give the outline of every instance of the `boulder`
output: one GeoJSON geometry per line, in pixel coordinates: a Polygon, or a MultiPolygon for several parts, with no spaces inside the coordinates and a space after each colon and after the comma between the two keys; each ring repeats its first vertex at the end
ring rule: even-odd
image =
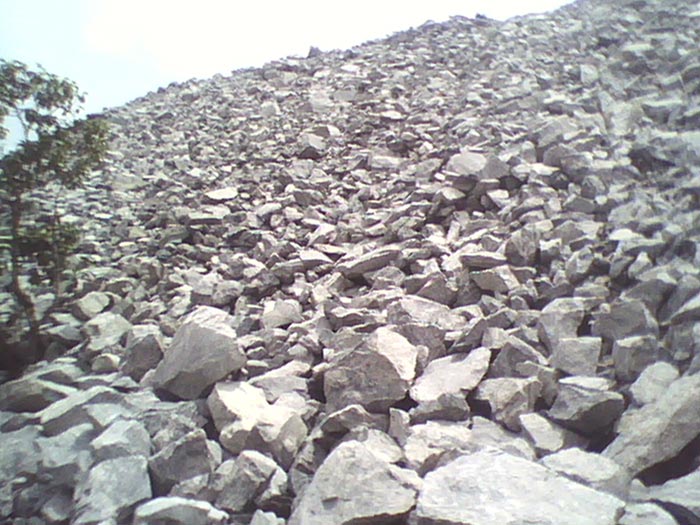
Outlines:
{"type": "Polygon", "coordinates": [[[448,394],[461,395],[465,398],[472,390],[476,388],[488,370],[491,353],[488,349],[481,347],[466,353],[457,353],[432,361],[417,379],[410,391],[411,398],[420,404],[438,400],[441,396],[448,394]]]}
{"type": "Polygon", "coordinates": [[[211,474],[221,461],[220,450],[218,455],[208,440],[204,431],[200,429],[191,432],[177,440],[168,444],[149,459],[148,465],[153,483],[155,495],[166,495],[175,484],[183,480],[202,474],[211,474]]]}
{"type": "Polygon", "coordinates": [[[419,350],[402,336],[388,328],[382,327],[377,330],[357,349],[341,353],[331,361],[324,375],[324,391],[329,412],[336,411],[348,405],[358,404],[371,411],[384,411],[396,402],[404,398],[415,375],[416,361],[419,350]]]}
{"type": "Polygon", "coordinates": [[[688,376],[684,376],[672,382],[658,399],[645,405],[637,411],[629,415],[625,427],[603,452],[603,455],[623,466],[635,475],[652,466],[674,457],[689,443],[700,434],[700,373],[688,376]]]}
{"type": "Polygon", "coordinates": [[[125,521],[131,514],[137,504],[152,497],[147,460],[141,456],[125,456],[100,462],[90,469],[84,480],[79,483],[75,490],[74,500],[75,510],[71,522],[80,525],[96,525],[110,520],[125,521]]]}
{"type": "Polygon", "coordinates": [[[559,380],[560,389],[554,404],[548,413],[551,418],[570,429],[588,436],[605,431],[619,418],[625,407],[624,397],[620,394],[609,390],[610,383],[602,378],[595,378],[575,376],[559,380]]]}
{"type": "Polygon", "coordinates": [[[183,399],[197,399],[212,385],[226,376],[239,370],[245,365],[246,357],[237,344],[238,337],[232,326],[233,318],[223,310],[207,306],[200,306],[186,318],[174,337],[162,360],[151,377],[149,383],[156,388],[161,388],[183,399]]]}
{"type": "Polygon", "coordinates": [[[624,503],[619,499],[577,483],[533,462],[493,449],[489,449],[462,456],[427,474],[416,507],[415,516],[421,525],[463,524],[476,525],[501,525],[505,523],[532,523],[558,525],[565,523],[572,525],[615,525],[622,514],[624,503]]]}
{"type": "Polygon", "coordinates": [[[364,444],[354,441],[350,441],[338,445],[317,470],[310,484],[306,488],[288,521],[288,525],[349,525],[360,522],[367,525],[382,525],[390,521],[396,521],[406,517],[414,505],[421,480],[410,470],[400,468],[378,458],[364,444]]]}

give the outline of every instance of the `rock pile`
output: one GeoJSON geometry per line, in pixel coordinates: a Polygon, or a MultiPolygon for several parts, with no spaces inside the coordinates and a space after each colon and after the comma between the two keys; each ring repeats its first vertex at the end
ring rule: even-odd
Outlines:
{"type": "MultiPolygon", "coordinates": [[[[504,22],[456,17],[343,51],[279,60],[264,67],[169,87],[107,112],[114,134],[110,164],[83,189],[65,195],[60,203],[70,220],[84,225],[84,239],[66,281],[69,301],[53,307],[50,288],[35,284],[33,291],[52,342],[48,359],[0,386],[0,517],[15,524],[118,524],[369,525],[500,525],[504,523],[644,525],[700,523],[700,229],[700,5],[683,0],[585,0],[545,15],[521,17],[504,22]]],[[[8,321],[12,303],[5,293],[1,312],[8,321]]]]}

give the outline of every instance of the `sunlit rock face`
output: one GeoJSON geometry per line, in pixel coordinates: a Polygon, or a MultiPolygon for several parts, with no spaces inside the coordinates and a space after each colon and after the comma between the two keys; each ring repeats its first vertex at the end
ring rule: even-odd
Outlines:
{"type": "MultiPolygon", "coordinates": [[[[425,25],[344,51],[317,52],[210,79],[174,84],[105,113],[112,129],[110,160],[81,188],[61,193],[57,204],[84,235],[65,278],[66,298],[51,309],[53,287],[26,279],[41,312],[50,357],[0,385],[0,521],[21,524],[174,523],[443,525],[521,523],[641,525],[700,522],[696,493],[700,418],[700,178],[700,8],[695,2],[589,0],[548,13],[502,21],[458,17],[425,25]]],[[[10,324],[15,306],[7,289],[0,296],[0,318],[10,324]]],[[[49,190],[30,196],[35,205],[49,200],[49,190]]]]}

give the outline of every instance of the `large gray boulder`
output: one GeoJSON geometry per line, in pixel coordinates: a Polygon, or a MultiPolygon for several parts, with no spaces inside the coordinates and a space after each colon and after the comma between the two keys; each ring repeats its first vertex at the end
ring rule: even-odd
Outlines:
{"type": "Polygon", "coordinates": [[[700,374],[682,377],[673,382],[657,400],[647,404],[637,411],[626,416],[625,425],[613,442],[603,451],[604,455],[622,465],[635,475],[649,467],[674,457],[689,443],[700,434],[700,374]]]}
{"type": "Polygon", "coordinates": [[[91,468],[87,476],[76,488],[74,498],[75,509],[73,518],[71,522],[77,525],[90,525],[107,522],[107,520],[124,521],[131,513],[135,505],[152,497],[150,480],[148,475],[147,460],[142,456],[126,456],[104,461],[91,468]]]}
{"type": "Polygon", "coordinates": [[[361,347],[340,354],[330,362],[329,367],[324,376],[324,389],[329,413],[353,404],[359,404],[371,411],[384,411],[396,402],[404,398],[415,376],[418,349],[405,338],[389,328],[383,327],[374,332],[361,347]]]}
{"type": "Polygon", "coordinates": [[[400,468],[382,460],[371,452],[364,444],[356,441],[349,441],[341,444],[328,456],[316,472],[311,483],[307,486],[289,520],[287,525],[350,525],[358,523],[365,525],[381,525],[404,518],[415,504],[416,496],[421,481],[414,472],[400,468]]]}
{"type": "Polygon", "coordinates": [[[207,388],[228,375],[241,369],[246,363],[246,356],[237,344],[237,335],[232,326],[233,318],[223,310],[207,306],[200,306],[188,316],[175,334],[171,344],[150,380],[150,384],[156,388],[161,388],[183,399],[195,399],[201,396],[207,388]]]}
{"type": "Polygon", "coordinates": [[[469,455],[463,455],[426,475],[415,512],[416,522],[420,525],[502,525],[506,523],[536,523],[540,525],[615,525],[625,504],[616,497],[599,492],[561,476],[553,471],[530,461],[493,449],[488,449],[469,455]]]}

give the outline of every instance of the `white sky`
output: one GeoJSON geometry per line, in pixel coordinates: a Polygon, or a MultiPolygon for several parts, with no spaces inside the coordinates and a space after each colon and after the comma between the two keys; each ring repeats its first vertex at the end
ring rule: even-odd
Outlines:
{"type": "Polygon", "coordinates": [[[88,96],[86,110],[93,111],[121,104],[171,82],[212,76],[217,73],[227,74],[235,69],[261,65],[268,61],[291,55],[306,55],[310,46],[316,46],[324,50],[348,48],[368,40],[420,25],[427,20],[442,21],[454,15],[473,16],[478,12],[499,19],[527,13],[552,10],[568,2],[564,0],[491,0],[487,2],[470,0],[345,0],[341,3],[330,0],[195,0],[0,0],[0,58],[20,60],[32,66],[39,63],[50,72],[73,79],[88,96]]]}

